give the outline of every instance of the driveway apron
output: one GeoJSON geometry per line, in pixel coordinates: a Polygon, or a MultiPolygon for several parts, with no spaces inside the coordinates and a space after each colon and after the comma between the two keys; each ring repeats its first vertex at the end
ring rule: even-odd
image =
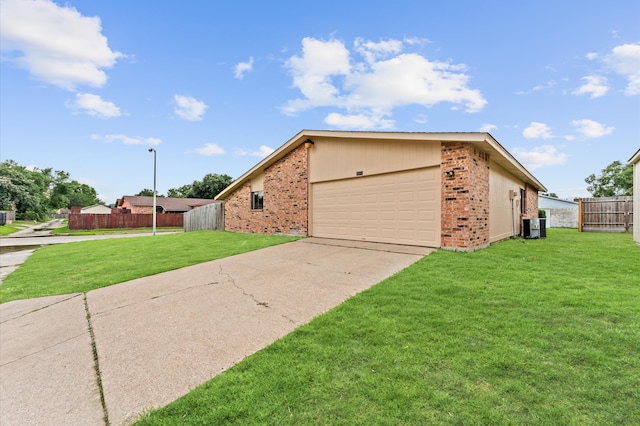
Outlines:
{"type": "Polygon", "coordinates": [[[80,294],[11,302],[0,305],[0,425],[47,424],[124,425],[133,423],[145,410],[164,406],[303,324],[415,262],[432,250],[423,248],[364,243],[353,243],[310,238],[147,277],[80,294]]]}

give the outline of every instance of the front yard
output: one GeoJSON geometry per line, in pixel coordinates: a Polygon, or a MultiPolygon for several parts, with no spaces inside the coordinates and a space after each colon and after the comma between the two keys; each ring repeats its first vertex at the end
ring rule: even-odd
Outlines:
{"type": "Polygon", "coordinates": [[[291,424],[343,424],[347,425],[398,424],[543,424],[598,425],[640,424],[640,249],[628,234],[590,234],[569,230],[551,230],[546,240],[510,240],[473,253],[439,251],[319,317],[168,406],[147,414],[138,423],[142,425],[195,424],[291,424]]]}
{"type": "Polygon", "coordinates": [[[37,250],[16,270],[7,276],[0,287],[0,303],[21,299],[89,291],[95,289],[171,270],[295,240],[295,237],[232,233],[220,231],[198,231],[194,232],[150,236],[77,242],[46,246],[37,250]]]}

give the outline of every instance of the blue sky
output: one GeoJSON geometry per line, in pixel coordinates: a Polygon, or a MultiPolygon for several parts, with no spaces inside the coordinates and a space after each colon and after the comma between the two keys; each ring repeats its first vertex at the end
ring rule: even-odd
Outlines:
{"type": "Polygon", "coordinates": [[[588,195],[584,178],[616,160],[626,162],[640,146],[640,1],[592,1],[377,1],[190,1],[0,0],[1,67],[0,72],[0,161],[11,159],[22,165],[68,171],[73,179],[93,186],[106,204],[153,186],[153,148],[157,150],[157,188],[160,195],[212,173],[238,176],[303,129],[317,129],[430,132],[488,131],[550,190],[564,199],[588,195]]]}

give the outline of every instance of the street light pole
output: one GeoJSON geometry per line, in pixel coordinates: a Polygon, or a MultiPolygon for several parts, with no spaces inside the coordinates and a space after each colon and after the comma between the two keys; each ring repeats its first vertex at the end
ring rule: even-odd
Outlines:
{"type": "Polygon", "coordinates": [[[152,148],[149,148],[148,152],[153,152],[154,158],[154,173],[153,194],[153,234],[155,237],[156,233],[156,150],[152,148]]]}

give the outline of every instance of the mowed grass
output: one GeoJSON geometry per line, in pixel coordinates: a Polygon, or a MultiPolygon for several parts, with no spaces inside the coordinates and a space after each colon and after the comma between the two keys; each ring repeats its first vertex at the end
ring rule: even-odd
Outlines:
{"type": "Polygon", "coordinates": [[[508,240],[473,253],[439,251],[351,299],[224,372],[168,406],[145,414],[138,425],[431,425],[625,425],[640,424],[640,249],[628,234],[579,233],[575,230],[553,230],[542,240],[508,240]]]}
{"type": "Polygon", "coordinates": [[[12,224],[6,224],[0,227],[0,236],[9,235],[13,233],[21,230],[38,224],[37,222],[29,221],[12,221],[12,224]]]}
{"type": "Polygon", "coordinates": [[[236,233],[219,231],[198,231],[185,233],[86,241],[60,244],[39,248],[16,270],[7,276],[0,287],[0,303],[21,299],[80,292],[84,292],[118,283],[266,247],[295,240],[295,237],[236,233]]]}

